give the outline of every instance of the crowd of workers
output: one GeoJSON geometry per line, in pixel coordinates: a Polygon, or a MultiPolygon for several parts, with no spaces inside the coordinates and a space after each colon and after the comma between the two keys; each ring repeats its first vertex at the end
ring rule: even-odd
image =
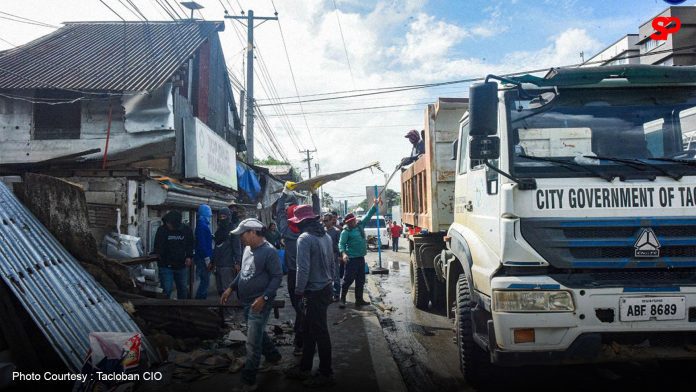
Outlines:
{"type": "MultiPolygon", "coordinates": [[[[247,391],[257,389],[256,378],[262,356],[269,365],[277,364],[281,359],[281,355],[266,332],[266,327],[277,291],[281,284],[284,271],[287,270],[287,288],[295,315],[294,329],[295,335],[293,355],[301,356],[300,364],[285,371],[287,378],[302,380],[307,387],[322,387],[334,385],[330,338],[327,321],[327,309],[332,302],[338,302],[340,308],[345,308],[348,290],[354,283],[355,307],[370,305],[364,296],[367,244],[364,228],[378,208],[379,198],[361,219],[349,213],[341,221],[337,214],[330,212],[321,214],[319,196],[312,191],[312,205],[300,205],[294,192],[286,186],[276,204],[275,221],[266,226],[256,218],[243,219],[242,212],[233,206],[218,211],[217,230],[212,232],[212,209],[206,205],[201,205],[198,210],[195,232],[182,223],[181,213],[172,210],[162,218],[163,224],[156,233],[154,252],[159,258],[159,274],[164,296],[170,298],[175,284],[178,299],[186,299],[188,295],[189,268],[195,268],[199,284],[194,298],[207,299],[210,275],[214,274],[221,303],[226,303],[234,292],[243,306],[247,327],[247,357],[239,390],[247,391]],[[315,351],[319,357],[319,370],[313,377],[311,373],[315,351]]],[[[395,222],[390,222],[388,228],[392,238],[392,251],[398,251],[398,239],[403,229],[395,222]]]]}

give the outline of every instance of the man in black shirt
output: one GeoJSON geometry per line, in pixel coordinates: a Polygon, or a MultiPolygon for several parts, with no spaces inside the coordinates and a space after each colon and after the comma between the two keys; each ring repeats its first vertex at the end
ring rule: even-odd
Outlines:
{"type": "Polygon", "coordinates": [[[188,295],[188,269],[191,265],[194,252],[194,238],[191,229],[181,223],[182,217],[178,211],[169,211],[162,219],[164,225],[158,228],[155,238],[154,249],[154,253],[159,256],[158,266],[160,282],[162,286],[165,296],[169,299],[171,295],[173,283],[176,283],[177,299],[187,299],[188,295]]]}

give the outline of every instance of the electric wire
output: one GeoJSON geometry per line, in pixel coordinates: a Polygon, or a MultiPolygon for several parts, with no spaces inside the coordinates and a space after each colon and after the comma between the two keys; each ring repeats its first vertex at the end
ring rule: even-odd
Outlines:
{"type": "Polygon", "coordinates": [[[352,83],[354,89],[356,88],[355,81],[347,49],[347,47],[344,35],[341,24],[338,7],[337,8],[336,0],[332,0],[336,13],[336,17],[342,42],[347,63],[352,83]]]}
{"type": "Polygon", "coordinates": [[[124,8],[134,15],[136,19],[141,20],[143,20],[141,16],[139,16],[137,12],[132,9],[122,0],[118,0],[118,1],[123,7],[124,8]]]}
{"type": "Polygon", "coordinates": [[[113,13],[123,21],[125,22],[126,20],[117,12],[112,8],[103,0],[98,0],[113,13]]]}
{"type": "MultiPolygon", "coordinates": [[[[281,42],[282,42],[287,61],[297,98],[300,107],[300,111],[304,112],[300,98],[300,96],[290,58],[283,32],[282,25],[278,17],[278,25],[281,37],[281,42]]],[[[309,136],[313,146],[314,150],[317,150],[315,142],[310,129],[306,116],[302,116],[309,136]]],[[[278,14],[273,0],[271,0],[275,13],[278,14]]]]}
{"type": "Polygon", "coordinates": [[[21,23],[29,24],[43,27],[54,28],[59,28],[59,26],[54,25],[36,20],[20,16],[6,12],[0,11],[0,14],[5,15],[4,17],[0,16],[1,18],[21,23]]]}
{"type": "MultiPolygon", "coordinates": [[[[485,76],[477,77],[439,82],[399,86],[395,86],[367,89],[352,90],[311,94],[299,97],[281,97],[280,100],[289,99],[297,99],[297,101],[282,102],[279,104],[297,104],[301,105],[311,102],[316,102],[341,99],[367,96],[428,88],[481,81],[485,79],[485,76]],[[303,97],[332,95],[341,94],[347,94],[352,92],[359,92],[359,94],[346,95],[335,97],[331,97],[307,100],[298,99],[303,97]]],[[[553,68],[574,68],[583,65],[593,65],[605,63],[607,61],[595,61],[561,66],[557,67],[547,67],[502,74],[497,76],[506,77],[510,77],[545,72],[553,68]]],[[[625,56],[625,58],[635,58],[655,55],[660,53],[677,52],[688,50],[696,48],[696,45],[689,45],[684,47],[672,49],[667,49],[659,51],[652,51],[648,53],[625,56]]],[[[269,106],[272,104],[266,103],[261,103],[260,106],[269,106]]]]}
{"type": "MultiPolygon", "coordinates": [[[[256,75],[259,80],[261,88],[270,99],[277,95],[277,91],[266,66],[262,52],[258,44],[255,41],[254,46],[256,49],[256,53],[258,60],[256,63],[259,71],[256,75]]],[[[292,123],[287,116],[283,116],[284,110],[283,106],[280,105],[273,108],[280,120],[282,127],[288,135],[293,146],[298,150],[300,150],[301,141],[299,139],[292,123]]],[[[238,37],[240,44],[243,44],[242,37],[237,25],[233,24],[233,28],[238,37]]]]}

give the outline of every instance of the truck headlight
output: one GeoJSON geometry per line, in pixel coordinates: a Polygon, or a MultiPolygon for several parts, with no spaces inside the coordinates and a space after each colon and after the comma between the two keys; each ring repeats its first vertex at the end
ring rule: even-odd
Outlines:
{"type": "Polygon", "coordinates": [[[571,293],[566,291],[543,291],[539,290],[531,291],[505,291],[497,290],[493,292],[493,310],[500,312],[567,312],[575,310],[571,293]]]}

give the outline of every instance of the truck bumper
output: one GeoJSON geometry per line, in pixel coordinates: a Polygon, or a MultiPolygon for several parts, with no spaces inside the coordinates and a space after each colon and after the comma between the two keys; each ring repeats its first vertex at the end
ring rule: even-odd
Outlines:
{"type": "Polygon", "coordinates": [[[618,362],[660,359],[696,359],[696,287],[689,286],[674,288],[629,288],[619,287],[592,289],[577,289],[565,287],[549,277],[543,276],[524,277],[497,277],[491,281],[493,289],[504,290],[513,288],[544,288],[571,292],[575,306],[575,311],[554,313],[517,313],[492,311],[488,327],[488,343],[492,361],[501,365],[557,364],[570,364],[600,362],[618,362]],[[685,302],[685,318],[674,320],[621,321],[620,304],[623,299],[640,297],[683,297],[685,302]],[[534,342],[515,343],[514,334],[515,329],[534,329],[534,342]]]}

